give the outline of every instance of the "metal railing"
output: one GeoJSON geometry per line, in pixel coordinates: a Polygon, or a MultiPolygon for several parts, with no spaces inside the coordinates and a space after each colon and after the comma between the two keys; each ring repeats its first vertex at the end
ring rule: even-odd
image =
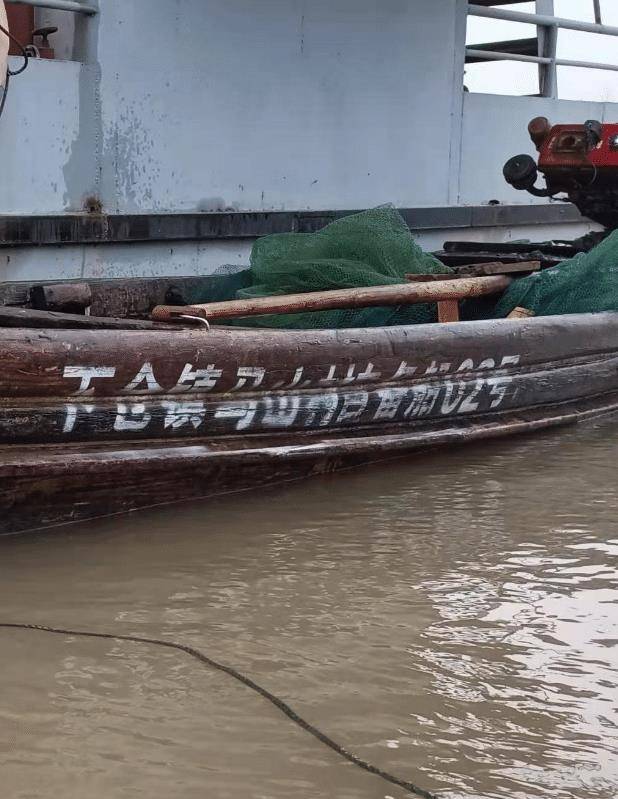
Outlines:
{"type": "Polygon", "coordinates": [[[94,6],[78,0],[11,0],[12,3],[27,5],[36,7],[67,11],[89,15],[93,15],[98,13],[98,8],[94,6]]]}
{"type": "Polygon", "coordinates": [[[523,62],[561,66],[565,66],[585,68],[590,68],[613,71],[618,71],[618,65],[612,64],[564,59],[539,56],[532,56],[502,52],[495,52],[477,49],[469,47],[466,50],[467,54],[474,58],[482,60],[500,60],[519,61],[523,62]]]}
{"type": "MultiPolygon", "coordinates": [[[[614,71],[618,71],[618,64],[612,64],[557,58],[558,29],[562,29],[618,37],[618,28],[602,24],[600,0],[593,0],[596,23],[590,23],[538,13],[530,13],[477,5],[472,3],[468,4],[468,15],[473,16],[535,25],[541,34],[539,38],[539,55],[535,56],[470,47],[466,47],[466,54],[475,60],[496,61],[517,61],[538,64],[541,70],[541,95],[548,97],[556,97],[557,93],[556,68],[560,66],[614,71]]],[[[537,9],[542,4],[537,0],[537,9]]]]}
{"type": "Polygon", "coordinates": [[[598,24],[602,24],[602,16],[600,0],[593,0],[594,11],[595,17],[595,22],[598,24]]]}

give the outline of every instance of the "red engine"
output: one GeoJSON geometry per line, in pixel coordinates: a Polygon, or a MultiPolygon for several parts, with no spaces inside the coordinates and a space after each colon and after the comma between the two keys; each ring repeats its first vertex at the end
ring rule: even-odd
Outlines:
{"type": "Polygon", "coordinates": [[[531,121],[529,128],[530,135],[539,152],[538,166],[530,155],[515,156],[506,163],[504,169],[505,179],[515,188],[525,190],[536,196],[553,197],[559,194],[566,194],[565,199],[575,204],[583,215],[611,230],[618,228],[618,124],[603,124],[592,119],[581,125],[561,125],[551,126],[547,118],[539,117],[531,121]],[[535,187],[539,171],[545,176],[546,188],[535,187]]]}

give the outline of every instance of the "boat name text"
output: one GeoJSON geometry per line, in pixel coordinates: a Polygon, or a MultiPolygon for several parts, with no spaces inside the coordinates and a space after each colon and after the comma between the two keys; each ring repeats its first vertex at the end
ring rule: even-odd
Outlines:
{"type": "MultiPolygon", "coordinates": [[[[277,381],[269,386],[269,390],[287,390],[297,388],[333,388],[373,382],[398,382],[410,379],[442,377],[451,374],[506,368],[519,365],[520,355],[509,355],[497,358],[487,358],[476,364],[473,359],[467,358],[458,364],[434,361],[424,368],[401,361],[392,373],[386,374],[377,370],[372,362],[360,365],[353,363],[345,366],[333,364],[323,367],[323,376],[308,375],[306,367],[300,366],[292,369],[287,379],[277,381]]],[[[214,391],[225,376],[225,369],[211,363],[204,368],[196,368],[192,363],[185,363],[176,384],[168,390],[158,382],[152,362],[145,362],[133,377],[119,390],[119,394],[130,395],[202,393],[214,391]]],[[[70,365],[64,367],[63,378],[80,381],[77,389],[72,393],[76,396],[93,396],[99,381],[117,378],[117,369],[113,366],[87,365],[70,365]]],[[[261,366],[239,366],[234,370],[231,386],[225,393],[258,391],[268,380],[269,374],[267,369],[261,366]]]]}

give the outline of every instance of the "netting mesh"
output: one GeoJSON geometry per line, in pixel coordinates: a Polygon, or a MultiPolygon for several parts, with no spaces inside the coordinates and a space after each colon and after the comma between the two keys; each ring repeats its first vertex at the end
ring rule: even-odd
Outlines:
{"type": "Polygon", "coordinates": [[[251,271],[247,268],[240,268],[236,265],[227,265],[218,268],[214,274],[199,277],[191,284],[183,286],[182,290],[171,284],[169,296],[165,301],[173,305],[176,298],[180,299],[180,304],[194,304],[218,302],[236,299],[238,291],[250,285],[252,281],[251,271]]]}
{"type": "MultiPolygon", "coordinates": [[[[405,221],[396,209],[389,205],[337,220],[318,232],[307,234],[281,234],[266,236],[255,242],[251,256],[252,285],[238,291],[238,298],[258,297],[292,293],[405,283],[406,273],[449,273],[453,271],[435,258],[423,252],[415,242],[405,221]]],[[[271,315],[235,320],[238,325],[249,326],[304,329],[387,326],[437,321],[436,304],[424,304],[271,315]]]]}
{"type": "Polygon", "coordinates": [[[515,281],[506,291],[491,313],[495,318],[506,317],[515,307],[522,307],[534,312],[536,316],[609,311],[618,311],[618,230],[589,252],[581,254],[556,266],[515,281]]]}
{"type": "MultiPolygon", "coordinates": [[[[253,246],[250,269],[227,268],[220,274],[206,277],[183,297],[184,303],[214,302],[220,300],[405,283],[405,274],[452,273],[451,269],[419,248],[402,216],[390,205],[336,220],[316,233],[271,235],[257,240],[253,246]]],[[[478,298],[460,303],[461,319],[470,320],[506,317],[516,307],[526,308],[538,316],[572,313],[618,311],[618,230],[593,249],[556,266],[514,281],[501,298],[491,297],[478,298]]],[[[437,308],[434,303],[385,307],[349,309],[249,317],[221,322],[243,326],[304,329],[389,326],[437,322],[437,308]]]]}

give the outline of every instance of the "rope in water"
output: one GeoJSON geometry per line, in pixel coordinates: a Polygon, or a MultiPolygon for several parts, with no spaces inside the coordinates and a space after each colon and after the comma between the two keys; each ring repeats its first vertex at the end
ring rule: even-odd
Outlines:
{"type": "Polygon", "coordinates": [[[158,646],[183,652],[204,664],[222,672],[242,683],[271,703],[297,725],[349,762],[366,771],[423,799],[438,799],[437,795],[421,788],[413,783],[397,777],[349,752],[342,746],[298,714],[284,701],[242,673],[209,657],[194,647],[166,640],[133,635],[86,631],[78,631],[32,624],[10,623],[0,623],[0,629],[26,630],[44,632],[58,635],[122,641],[158,646]]]}

